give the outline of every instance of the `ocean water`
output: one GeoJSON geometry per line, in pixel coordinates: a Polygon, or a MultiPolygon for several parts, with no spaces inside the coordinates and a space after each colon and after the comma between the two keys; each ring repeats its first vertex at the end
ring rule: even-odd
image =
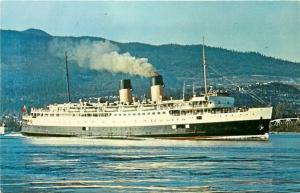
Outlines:
{"type": "Polygon", "coordinates": [[[1,147],[1,192],[6,193],[12,192],[16,193],[23,192],[37,193],[44,192],[147,192],[300,192],[300,134],[270,134],[270,141],[184,141],[151,139],[145,140],[114,140],[71,138],[32,138],[17,136],[4,136],[0,137],[1,147]]]}

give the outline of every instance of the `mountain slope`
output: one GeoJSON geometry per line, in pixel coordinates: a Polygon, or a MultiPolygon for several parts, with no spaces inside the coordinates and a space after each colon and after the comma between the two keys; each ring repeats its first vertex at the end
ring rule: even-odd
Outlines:
{"type": "MultiPolygon", "coordinates": [[[[22,104],[42,106],[52,102],[61,102],[66,100],[65,63],[63,59],[54,56],[49,53],[49,44],[53,39],[79,41],[85,39],[92,41],[104,41],[104,38],[92,37],[56,37],[40,30],[32,29],[24,31],[1,30],[1,84],[2,92],[1,96],[2,112],[13,111],[17,111],[22,104]]],[[[206,47],[206,56],[208,67],[209,81],[211,85],[224,84],[221,86],[226,86],[227,82],[210,68],[214,69],[237,82],[242,83],[259,81],[281,80],[299,82],[300,64],[264,56],[258,53],[250,52],[246,53],[227,50],[222,48],[206,47]]],[[[177,45],[173,44],[157,46],[139,43],[125,43],[111,42],[119,47],[119,53],[129,52],[133,56],[138,57],[147,58],[164,77],[167,93],[175,89],[181,89],[182,83],[185,79],[189,85],[193,80],[200,83],[202,75],[201,56],[202,49],[201,45],[177,45]]],[[[137,76],[131,76],[121,73],[114,74],[106,71],[97,71],[80,67],[75,63],[70,62],[70,66],[71,88],[73,100],[84,97],[88,97],[106,95],[117,95],[118,91],[118,81],[123,78],[131,78],[135,94],[141,95],[150,93],[148,87],[149,83],[148,79],[137,76]]]]}

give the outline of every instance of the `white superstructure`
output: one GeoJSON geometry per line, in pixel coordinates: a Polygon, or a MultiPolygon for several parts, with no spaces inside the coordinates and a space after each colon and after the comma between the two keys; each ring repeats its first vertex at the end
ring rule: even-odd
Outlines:
{"type": "MultiPolygon", "coordinates": [[[[98,130],[110,128],[120,128],[117,136],[127,135],[122,132],[122,128],[135,128],[136,133],[146,133],[143,127],[152,127],[167,126],[175,130],[179,128],[184,128],[189,129],[192,125],[222,123],[229,123],[245,121],[271,120],[272,107],[256,108],[236,108],[233,106],[234,100],[232,97],[224,96],[207,96],[205,97],[194,97],[187,101],[183,100],[171,100],[156,102],[134,102],[131,104],[122,104],[118,102],[112,103],[88,102],[70,103],[50,105],[43,109],[31,109],[30,115],[23,117],[24,123],[28,126],[50,127],[71,128],[81,128],[82,131],[88,131],[93,128],[98,128],[98,130]]],[[[133,129],[129,129],[131,133],[129,134],[134,136],[133,129]]]]}

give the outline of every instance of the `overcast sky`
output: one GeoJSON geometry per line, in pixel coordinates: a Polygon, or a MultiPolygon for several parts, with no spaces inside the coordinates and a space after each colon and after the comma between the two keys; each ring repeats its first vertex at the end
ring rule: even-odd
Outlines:
{"type": "Polygon", "coordinates": [[[178,43],[181,44],[200,44],[204,35],[208,45],[243,51],[257,51],[268,56],[300,62],[300,2],[295,1],[293,2],[94,2],[43,2],[39,1],[31,2],[27,2],[1,1],[1,29],[24,30],[30,28],[36,28],[41,29],[53,35],[68,36],[66,35],[79,36],[98,36],[117,41],[126,42],[141,42],[153,44],[178,43]]]}

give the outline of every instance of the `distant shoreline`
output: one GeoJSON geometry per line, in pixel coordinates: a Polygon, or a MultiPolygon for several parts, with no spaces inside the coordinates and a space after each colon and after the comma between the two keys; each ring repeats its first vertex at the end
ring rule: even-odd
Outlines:
{"type": "Polygon", "coordinates": [[[270,127],[270,133],[273,132],[286,132],[290,133],[291,132],[295,132],[299,133],[300,132],[300,128],[297,124],[297,126],[285,127],[270,127]]]}
{"type": "Polygon", "coordinates": [[[271,131],[268,133],[273,134],[296,134],[300,135],[300,131],[271,131]]]}

